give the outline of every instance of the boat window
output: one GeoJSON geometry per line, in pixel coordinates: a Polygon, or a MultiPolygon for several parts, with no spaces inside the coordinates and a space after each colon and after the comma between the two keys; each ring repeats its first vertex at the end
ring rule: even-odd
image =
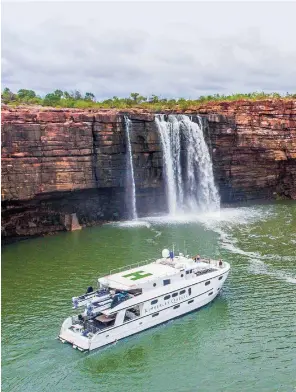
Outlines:
{"type": "Polygon", "coordinates": [[[156,287],[156,283],[153,283],[153,287],[156,287]]]}
{"type": "Polygon", "coordinates": [[[155,317],[159,315],[159,313],[156,313],[151,316],[154,317],[155,317]]]}
{"type": "Polygon", "coordinates": [[[182,277],[185,275],[181,274],[181,278],[182,277]]]}
{"type": "Polygon", "coordinates": [[[178,293],[174,293],[173,292],[172,297],[174,297],[178,296],[178,293]]]}
{"type": "Polygon", "coordinates": [[[151,301],[151,305],[153,305],[157,303],[159,301],[156,299],[151,301]]]}
{"type": "Polygon", "coordinates": [[[170,282],[170,279],[165,279],[167,280],[163,280],[163,285],[167,285],[170,284],[171,280],[170,282]]]}
{"type": "Polygon", "coordinates": [[[166,295],[164,298],[164,300],[166,300],[170,299],[170,295],[166,295]]]}
{"type": "Polygon", "coordinates": [[[220,280],[224,277],[222,276],[220,276],[219,279],[220,280]]]}
{"type": "Polygon", "coordinates": [[[192,300],[190,300],[189,299],[188,304],[190,304],[194,302],[193,298],[192,300]]]}
{"type": "Polygon", "coordinates": [[[176,309],[180,307],[179,303],[178,305],[176,305],[172,308],[175,309],[176,309]]]}
{"type": "Polygon", "coordinates": [[[188,289],[188,294],[191,295],[191,288],[188,289]]]}
{"type": "Polygon", "coordinates": [[[204,284],[207,285],[211,284],[210,283],[210,281],[208,281],[204,284]]]}
{"type": "Polygon", "coordinates": [[[139,317],[140,315],[140,307],[139,305],[135,305],[134,307],[127,309],[125,313],[124,322],[127,322],[139,317]]]}
{"type": "Polygon", "coordinates": [[[187,269],[186,274],[189,274],[189,270],[188,271],[187,269]]]}
{"type": "Polygon", "coordinates": [[[181,290],[180,293],[181,296],[183,294],[187,291],[185,290],[181,290]]]}
{"type": "Polygon", "coordinates": [[[213,294],[213,291],[208,294],[209,296],[213,294]]]}

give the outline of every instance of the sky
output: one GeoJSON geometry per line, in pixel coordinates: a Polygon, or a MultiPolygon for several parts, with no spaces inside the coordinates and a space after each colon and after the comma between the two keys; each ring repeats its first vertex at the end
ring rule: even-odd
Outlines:
{"type": "Polygon", "coordinates": [[[259,91],[284,93],[296,91],[296,22],[296,2],[225,2],[221,1],[193,2],[143,2],[111,2],[63,1],[55,2],[38,1],[30,2],[23,1],[15,2],[7,0],[2,3],[1,31],[2,35],[2,60],[1,85],[15,91],[22,88],[32,89],[43,95],[55,89],[89,91],[94,93],[98,100],[114,96],[125,97],[134,91],[147,96],[152,94],[173,98],[196,98],[201,95],[259,91]]]}

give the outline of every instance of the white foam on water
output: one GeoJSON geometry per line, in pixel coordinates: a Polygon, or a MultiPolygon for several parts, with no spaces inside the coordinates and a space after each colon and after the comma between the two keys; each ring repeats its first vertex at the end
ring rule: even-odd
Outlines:
{"type": "Polygon", "coordinates": [[[231,252],[232,253],[239,254],[246,257],[261,260],[261,255],[257,252],[251,252],[245,251],[236,245],[237,241],[230,236],[229,234],[222,232],[222,236],[220,236],[221,247],[231,252]]]}
{"type": "Polygon", "coordinates": [[[156,233],[155,238],[159,237],[159,236],[163,233],[159,231],[155,231],[156,233]]]}
{"type": "Polygon", "coordinates": [[[285,278],[288,283],[291,283],[296,284],[296,277],[290,277],[288,276],[285,278]]]}
{"type": "Polygon", "coordinates": [[[270,276],[276,279],[285,281],[285,282],[293,284],[296,284],[296,277],[294,277],[290,274],[286,273],[283,272],[266,265],[262,260],[252,259],[248,261],[250,261],[249,271],[254,274],[258,275],[260,274],[270,276]]]}
{"type": "Polygon", "coordinates": [[[159,237],[162,233],[162,232],[157,230],[152,227],[151,228],[151,232],[152,230],[155,234],[155,237],[153,238],[155,238],[159,237]]]}
{"type": "Polygon", "coordinates": [[[136,219],[134,220],[125,221],[119,222],[112,222],[111,224],[119,227],[126,228],[135,228],[142,227],[151,228],[151,224],[149,222],[142,220],[136,219]]]}
{"type": "MultiPolygon", "coordinates": [[[[283,272],[268,265],[263,260],[269,259],[278,260],[282,260],[283,258],[277,255],[262,255],[258,252],[246,251],[240,248],[237,244],[238,241],[229,234],[221,230],[220,231],[216,230],[220,235],[221,247],[232,253],[241,255],[241,256],[245,257],[250,264],[249,267],[249,271],[254,274],[259,275],[265,275],[270,276],[276,279],[285,281],[288,283],[296,284],[296,277],[293,277],[291,274],[283,272]]],[[[289,260],[296,260],[294,259],[289,257],[289,260]]]]}
{"type": "MultiPolygon", "coordinates": [[[[296,284],[296,277],[288,273],[281,271],[270,266],[265,263],[265,260],[286,261],[296,261],[296,257],[290,256],[281,256],[272,254],[262,255],[258,252],[254,251],[246,251],[239,247],[238,242],[228,231],[239,227],[247,226],[258,221],[265,221],[269,219],[273,216],[272,208],[268,210],[255,209],[247,207],[241,208],[229,208],[222,209],[213,213],[204,214],[199,217],[199,221],[205,225],[208,228],[219,234],[221,247],[232,253],[240,255],[247,259],[250,264],[250,272],[257,274],[262,274],[270,276],[276,279],[282,280],[288,283],[296,284]]],[[[273,241],[279,239],[276,237],[272,236],[273,241]]]]}
{"type": "Polygon", "coordinates": [[[251,207],[243,207],[241,208],[223,208],[219,210],[215,211],[200,213],[196,212],[184,213],[180,213],[173,215],[150,216],[144,218],[140,218],[140,220],[144,220],[158,225],[174,225],[194,223],[199,223],[203,225],[207,228],[215,231],[220,229],[221,225],[227,224],[228,225],[246,224],[254,222],[263,218],[262,212],[255,209],[251,207]]]}
{"type": "MultiPolygon", "coordinates": [[[[258,252],[254,251],[246,251],[239,246],[237,240],[228,232],[238,227],[242,228],[258,221],[265,221],[272,217],[273,213],[272,209],[266,210],[266,208],[263,210],[257,208],[247,207],[239,208],[224,208],[219,211],[210,212],[198,214],[178,214],[174,216],[170,215],[156,216],[141,218],[139,220],[116,223],[121,227],[146,227],[157,234],[153,238],[156,238],[162,233],[154,229],[154,225],[158,226],[169,225],[183,225],[195,223],[203,225],[207,229],[216,232],[219,236],[221,247],[231,253],[240,255],[249,262],[249,271],[254,274],[260,274],[270,276],[276,279],[284,281],[292,284],[296,284],[296,277],[291,274],[278,270],[266,264],[265,260],[271,260],[287,262],[295,261],[296,258],[292,256],[281,256],[273,254],[262,255],[258,252]]],[[[148,240],[152,243],[153,239],[148,240]]]]}

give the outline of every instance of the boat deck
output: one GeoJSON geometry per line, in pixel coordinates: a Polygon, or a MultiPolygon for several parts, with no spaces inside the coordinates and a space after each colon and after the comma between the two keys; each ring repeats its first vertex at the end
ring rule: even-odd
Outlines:
{"type": "Polygon", "coordinates": [[[105,286],[128,291],[133,290],[140,287],[144,284],[150,281],[154,281],[160,278],[169,278],[180,273],[181,270],[187,270],[194,269],[195,273],[202,274],[211,271],[213,271],[220,267],[219,265],[219,261],[215,260],[208,260],[204,259],[196,260],[180,255],[182,256],[176,256],[172,259],[168,258],[162,258],[155,261],[144,264],[137,264],[137,267],[130,268],[132,266],[126,266],[124,271],[121,267],[119,271],[113,270],[114,273],[98,279],[99,283],[105,286]]]}

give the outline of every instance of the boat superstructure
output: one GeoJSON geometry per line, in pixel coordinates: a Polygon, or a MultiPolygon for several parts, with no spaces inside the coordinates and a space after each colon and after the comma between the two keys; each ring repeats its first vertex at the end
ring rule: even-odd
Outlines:
{"type": "Polygon", "coordinates": [[[67,318],[63,323],[60,331],[59,338],[62,342],[69,342],[76,348],[82,351],[99,348],[123,338],[137,333],[197,309],[212,301],[219,293],[231,267],[227,262],[220,260],[203,259],[198,256],[194,257],[185,256],[181,253],[177,256],[165,248],[162,253],[162,257],[154,261],[145,262],[110,271],[110,274],[99,278],[97,291],[89,288],[87,294],[72,298],[74,309],[86,307],[80,314],[67,318]]]}

